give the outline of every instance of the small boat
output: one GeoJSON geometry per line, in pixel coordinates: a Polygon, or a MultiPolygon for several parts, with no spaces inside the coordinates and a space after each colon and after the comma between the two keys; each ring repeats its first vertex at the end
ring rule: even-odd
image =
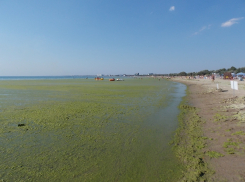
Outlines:
{"type": "Polygon", "coordinates": [[[111,79],[108,80],[110,81],[115,81],[115,79],[113,78],[111,79]]]}
{"type": "Polygon", "coordinates": [[[125,81],[122,79],[118,78],[117,81],[125,81]]]}
{"type": "Polygon", "coordinates": [[[104,78],[100,77],[102,78],[98,77],[95,77],[95,80],[104,80],[104,78]]]}

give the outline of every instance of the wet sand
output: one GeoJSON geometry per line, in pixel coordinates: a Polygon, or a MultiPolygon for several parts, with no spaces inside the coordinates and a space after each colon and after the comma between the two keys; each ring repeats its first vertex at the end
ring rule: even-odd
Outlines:
{"type": "Polygon", "coordinates": [[[238,82],[238,90],[231,90],[230,80],[217,79],[213,82],[209,79],[197,79],[193,80],[177,78],[173,78],[172,81],[180,82],[185,84],[188,86],[189,94],[187,99],[189,104],[197,108],[197,113],[205,122],[202,127],[204,136],[210,138],[207,142],[207,146],[203,150],[203,154],[214,152],[221,155],[220,156],[212,157],[205,155],[204,160],[215,173],[209,181],[245,181],[245,81],[234,80],[238,82]],[[217,83],[219,87],[217,91],[217,83]]]}

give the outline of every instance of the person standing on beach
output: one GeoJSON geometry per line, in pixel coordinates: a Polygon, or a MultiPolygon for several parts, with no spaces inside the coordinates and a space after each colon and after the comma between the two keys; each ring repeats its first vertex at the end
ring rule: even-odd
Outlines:
{"type": "Polygon", "coordinates": [[[211,77],[212,81],[213,83],[215,79],[215,78],[214,74],[213,73],[211,77]]]}

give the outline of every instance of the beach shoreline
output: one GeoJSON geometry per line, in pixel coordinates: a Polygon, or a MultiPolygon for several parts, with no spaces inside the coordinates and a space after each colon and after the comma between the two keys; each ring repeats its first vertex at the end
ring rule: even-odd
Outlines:
{"type": "Polygon", "coordinates": [[[179,82],[188,86],[188,93],[185,99],[186,104],[196,109],[196,114],[200,117],[203,122],[201,125],[203,135],[206,139],[206,146],[202,149],[203,155],[203,160],[214,173],[209,179],[209,181],[245,181],[245,147],[244,143],[245,139],[245,83],[242,81],[233,80],[238,82],[238,90],[231,89],[230,80],[216,79],[213,83],[211,79],[184,79],[175,77],[177,78],[171,78],[171,81],[179,82]]]}

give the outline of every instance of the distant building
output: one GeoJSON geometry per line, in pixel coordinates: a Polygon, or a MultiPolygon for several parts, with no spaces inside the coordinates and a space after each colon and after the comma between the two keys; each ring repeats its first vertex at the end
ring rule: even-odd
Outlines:
{"type": "Polygon", "coordinates": [[[138,76],[139,76],[139,73],[136,73],[133,75],[138,76]]]}
{"type": "Polygon", "coordinates": [[[153,73],[149,73],[148,75],[153,75],[153,73]]]}
{"type": "Polygon", "coordinates": [[[102,74],[97,74],[98,77],[105,76],[102,74]]]}

